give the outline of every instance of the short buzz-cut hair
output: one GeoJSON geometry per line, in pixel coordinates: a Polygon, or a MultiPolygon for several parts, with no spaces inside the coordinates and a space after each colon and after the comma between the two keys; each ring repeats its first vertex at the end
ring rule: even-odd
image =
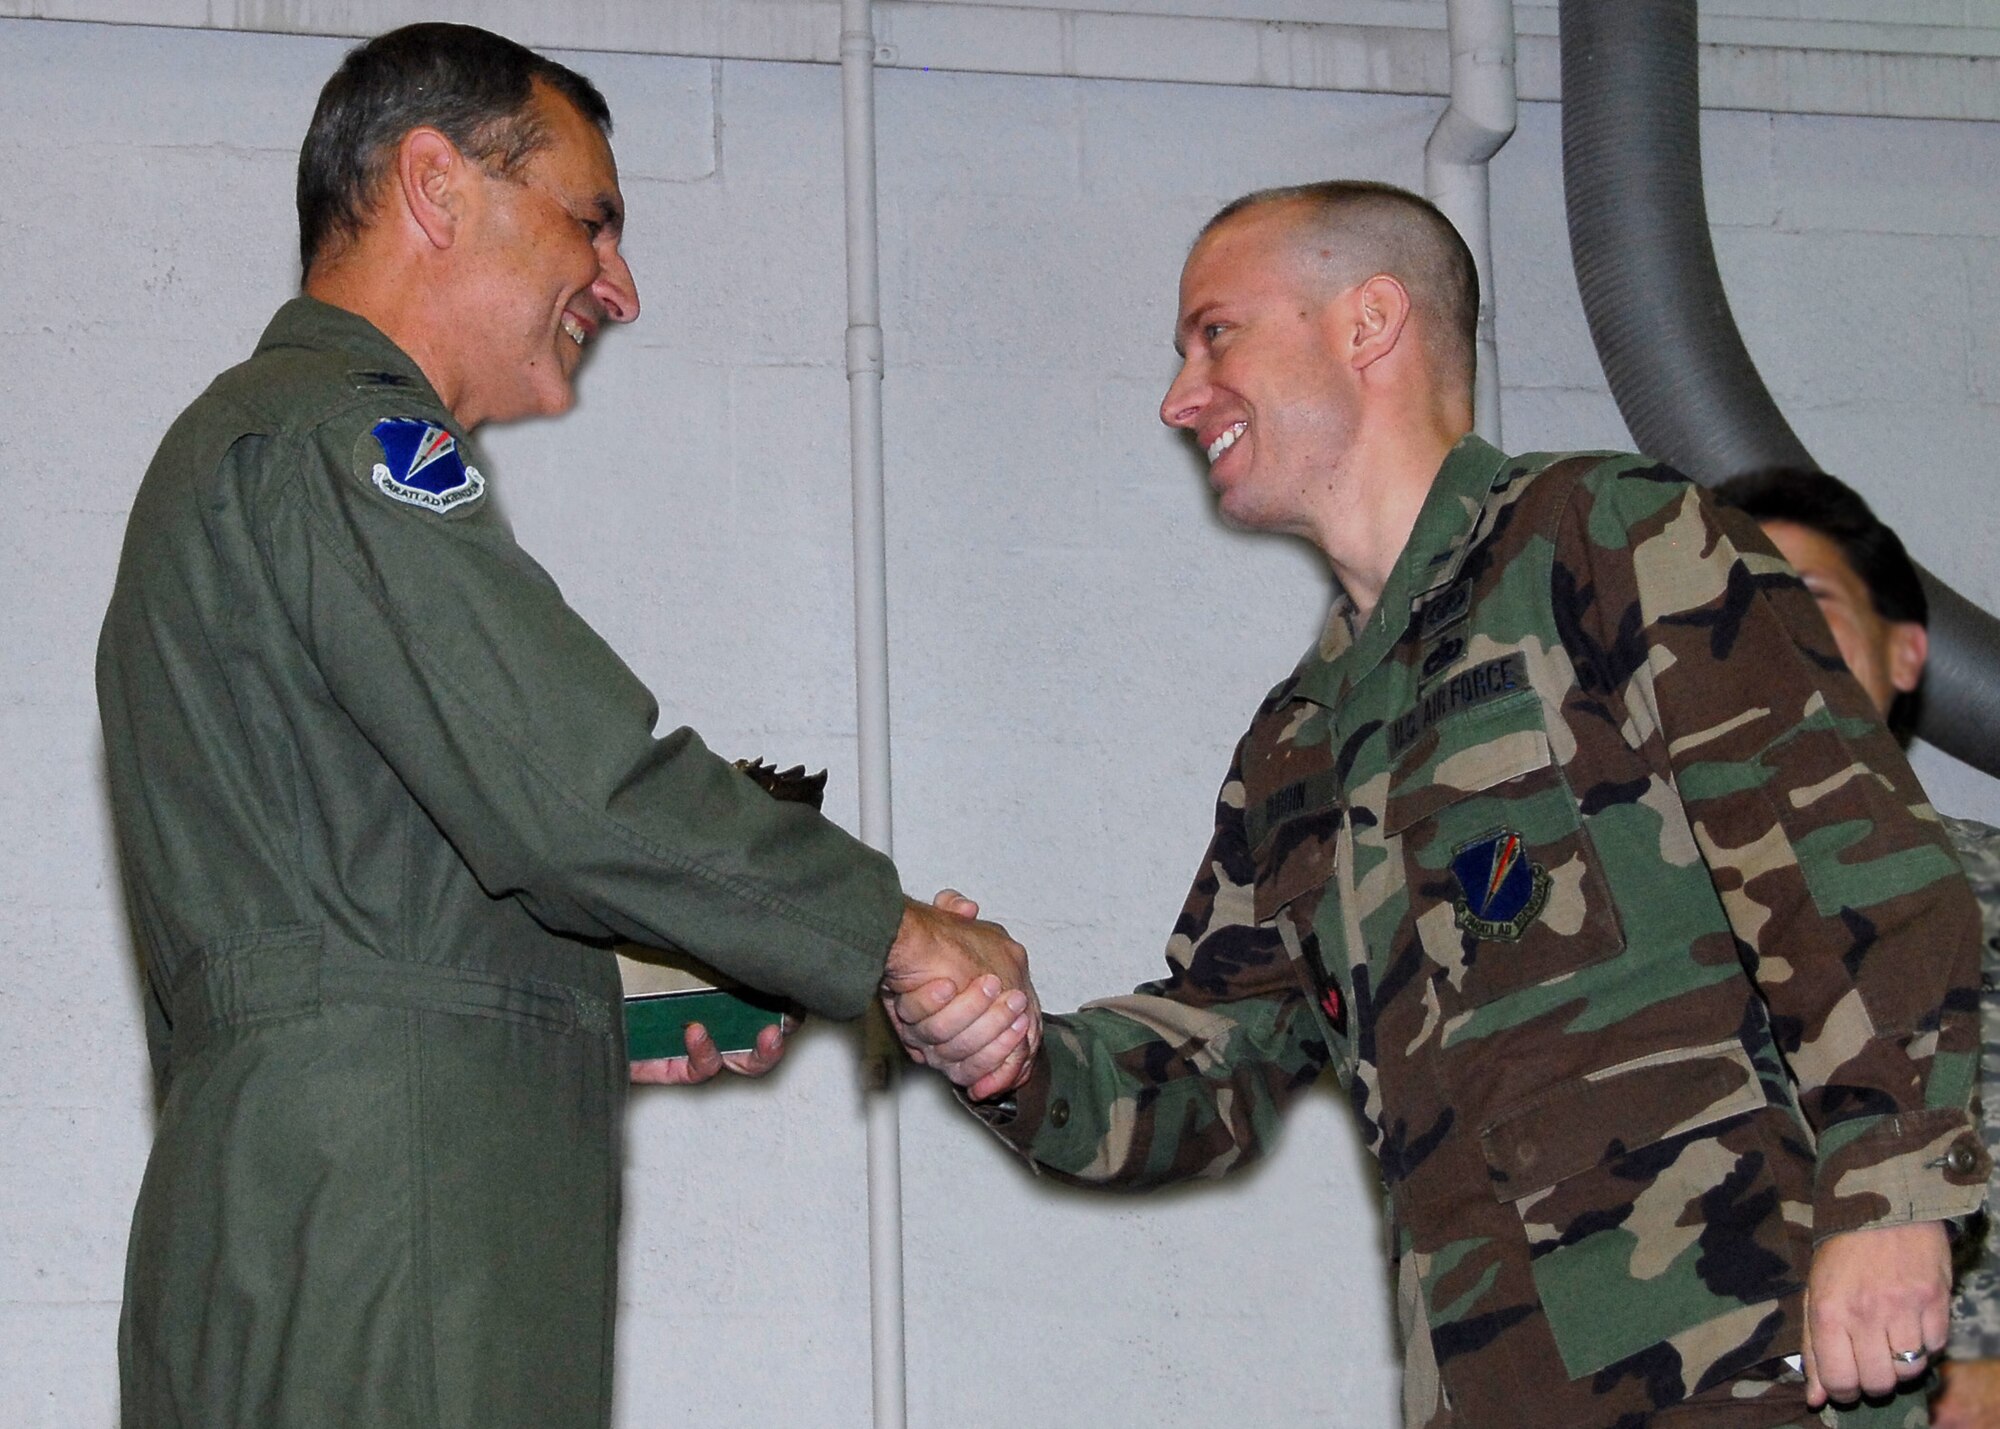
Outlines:
{"type": "MultiPolygon", "coordinates": [[[[1711,491],[1718,505],[1740,511],[1758,523],[1786,522],[1817,533],[1832,541],[1866,589],[1877,614],[1887,621],[1928,626],[1928,600],[1916,568],[1896,532],[1878,518],[1864,498],[1837,477],[1807,468],[1776,466],[1736,476],[1716,484],[1711,491]]],[[[1916,717],[1913,697],[1899,692],[1886,715],[1886,724],[1900,737],[1908,737],[1916,717]]]]}
{"type": "Polygon", "coordinates": [[[1279,204],[1296,208],[1305,260],[1336,291],[1383,273],[1402,283],[1423,323],[1429,355],[1441,376],[1462,377],[1469,392],[1475,368],[1479,286],[1475,260],[1459,232],[1435,206],[1418,195],[1386,183],[1358,180],[1334,180],[1253,191],[1225,205],[1203,226],[1196,243],[1245,212],[1279,204]]]}
{"type": "Polygon", "coordinates": [[[391,31],[353,48],[323,88],[300,152],[297,192],[302,270],[309,275],[315,262],[362,232],[402,137],[417,127],[433,127],[485,170],[512,177],[549,141],[546,126],[533,111],[534,83],[546,83],[606,135],[612,131],[609,109],[600,92],[582,75],[511,40],[471,25],[421,22],[391,31]]]}

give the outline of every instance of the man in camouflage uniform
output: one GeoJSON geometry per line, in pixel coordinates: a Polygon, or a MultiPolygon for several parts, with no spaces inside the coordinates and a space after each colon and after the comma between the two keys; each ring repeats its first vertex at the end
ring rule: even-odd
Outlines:
{"type": "MultiPolygon", "coordinates": [[[[1808,597],[1747,520],[1724,518],[1682,477],[1627,455],[1508,457],[1469,434],[1476,279],[1465,247],[1429,204],[1379,185],[1333,184],[1254,195],[1224,209],[1197,240],[1182,275],[1177,345],[1186,358],[1161,413],[1202,445],[1225,519],[1314,541],[1339,583],[1324,636],[1260,707],[1222,785],[1211,844],[1168,947],[1169,977],[1057,1019],[1023,1075],[1004,1069],[970,1082],[980,1116],[1036,1166],[1067,1181],[1140,1187],[1233,1170],[1270,1144],[1285,1105],[1331,1063],[1347,1088],[1385,1179],[1406,1349],[1405,1422],[1434,1429],[1802,1425],[1824,1401],[1893,1394],[1946,1342],[1949,1269],[1944,1222],[1978,1206],[1987,1164],[1966,1108],[1976,1063],[1977,910],[1906,763],[1834,651],[1808,597]]],[[[891,1007],[915,1056],[948,1067],[999,1020],[979,997],[905,993],[891,1007]]],[[[1839,1422],[1922,1423],[1923,1397],[1910,1391],[1839,1422]]]]}
{"type": "MultiPolygon", "coordinates": [[[[1843,659],[1899,738],[1907,738],[1927,654],[1928,598],[1901,542],[1859,496],[1834,476],[1783,467],[1735,478],[1715,488],[1717,502],[1749,514],[1798,573],[1820,607],[1843,659]]],[[[1991,1235],[1990,1208],[1995,1199],[1989,1183],[1989,1210],[1958,1246],[1958,1279],[1943,1387],[1933,1406],[1933,1423],[1940,1429],[1979,1429],[2000,1424],[2000,1243],[1991,1235]]],[[[1981,984],[1983,1132],[1989,1153],[2000,1148],[2000,831],[1973,820],[1944,816],[1943,823],[1982,908],[1984,942],[1981,984]]]]}

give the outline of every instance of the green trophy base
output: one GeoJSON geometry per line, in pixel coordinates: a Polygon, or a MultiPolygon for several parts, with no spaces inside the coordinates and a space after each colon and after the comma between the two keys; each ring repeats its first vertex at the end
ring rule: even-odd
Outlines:
{"type": "Polygon", "coordinates": [[[722,1053],[753,1051],[759,1033],[766,1026],[778,1025],[786,1014],[782,1003],[755,993],[739,993],[712,986],[648,993],[627,993],[624,1006],[629,1061],[686,1056],[684,1029],[688,1023],[701,1023],[722,1053]]]}

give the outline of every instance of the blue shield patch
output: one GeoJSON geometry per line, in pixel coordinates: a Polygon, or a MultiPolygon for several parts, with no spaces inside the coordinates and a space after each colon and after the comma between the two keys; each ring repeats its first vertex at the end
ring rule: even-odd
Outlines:
{"type": "Polygon", "coordinates": [[[390,498],[441,514],[482,496],[486,482],[477,469],[466,464],[458,452],[455,439],[448,430],[421,419],[391,418],[377,422],[371,430],[386,460],[373,466],[373,483],[390,498]]]}
{"type": "Polygon", "coordinates": [[[1450,865],[1462,892],[1454,901],[1456,926],[1476,937],[1512,941],[1518,939],[1546,904],[1551,886],[1546,868],[1529,860],[1525,839],[1516,831],[1502,829],[1460,846],[1454,853],[1450,865]]]}

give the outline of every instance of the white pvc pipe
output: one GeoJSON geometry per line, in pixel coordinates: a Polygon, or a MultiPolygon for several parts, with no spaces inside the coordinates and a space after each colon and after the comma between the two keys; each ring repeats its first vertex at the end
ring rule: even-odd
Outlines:
{"type": "MultiPolygon", "coordinates": [[[[840,50],[844,117],[848,318],[846,348],[851,440],[860,837],[872,847],[893,855],[889,721],[887,595],[881,387],[884,368],[880,313],[873,75],[875,58],[871,0],[843,0],[840,50]]],[[[873,1406],[876,1429],[902,1429],[906,1421],[900,1141],[896,1075],[899,1061],[877,1014],[863,1024],[863,1097],[866,1110],[873,1406]]]]}
{"type": "Polygon", "coordinates": [[[1425,193],[1458,229],[1475,259],[1480,291],[1476,338],[1475,431],[1496,446],[1502,445],[1492,258],[1488,161],[1513,134],[1517,121],[1513,0],[1447,0],[1448,35],[1451,52],[1451,96],[1424,149],[1425,193]]]}

